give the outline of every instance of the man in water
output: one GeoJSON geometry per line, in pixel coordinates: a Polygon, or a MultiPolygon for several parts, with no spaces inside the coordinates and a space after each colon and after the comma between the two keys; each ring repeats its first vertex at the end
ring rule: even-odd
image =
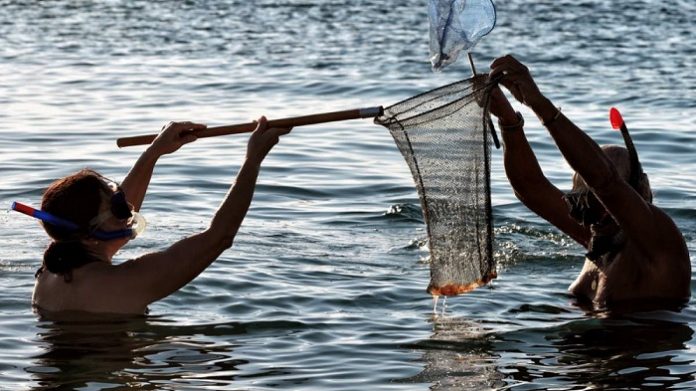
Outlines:
{"type": "Polygon", "coordinates": [[[520,102],[531,108],[549,132],[565,159],[575,171],[572,192],[566,195],[553,185],[544,175],[523,131],[524,120],[519,112],[515,112],[502,91],[496,86],[492,92],[490,110],[498,119],[504,142],[504,164],[507,176],[516,195],[523,204],[578,242],[588,250],[582,271],[569,288],[570,292],[595,309],[623,307],[631,303],[642,304],[686,303],[690,296],[691,263],[685,241],[672,219],[661,209],[652,204],[650,185],[637,160],[632,165],[628,149],[617,146],[600,146],[572,122],[548,99],[539,90],[526,66],[510,55],[492,61],[490,78],[502,76],[501,83],[520,102]]]}

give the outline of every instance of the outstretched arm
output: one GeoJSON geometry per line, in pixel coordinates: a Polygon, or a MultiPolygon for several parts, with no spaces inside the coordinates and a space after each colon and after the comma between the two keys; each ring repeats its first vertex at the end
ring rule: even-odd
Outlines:
{"type": "Polygon", "coordinates": [[[506,174],[517,197],[524,205],[581,244],[586,247],[590,237],[588,229],[583,227],[569,217],[567,206],[563,200],[563,193],[548,180],[543,173],[536,157],[524,133],[523,122],[517,115],[501,90],[496,85],[491,92],[490,112],[498,118],[504,143],[504,163],[506,174]]]}
{"type": "Polygon", "coordinates": [[[664,247],[659,235],[655,235],[656,229],[674,229],[670,219],[647,202],[621,177],[613,164],[602,151],[599,145],[560,112],[539,90],[526,67],[510,55],[494,60],[492,66],[491,77],[502,73],[506,76],[500,81],[518,100],[532,109],[548,130],[562,154],[570,165],[583,179],[628,236],[634,240],[647,253],[653,253],[664,247]]]}
{"type": "Polygon", "coordinates": [[[182,287],[192,280],[210,265],[223,251],[231,246],[246,214],[252,199],[261,163],[272,147],[277,143],[280,136],[288,133],[291,129],[283,128],[267,128],[266,118],[262,117],[259,121],[257,128],[251,135],[248,145],[246,158],[234,182],[215,215],[208,229],[200,233],[181,240],[162,252],[151,253],[119,265],[115,278],[125,284],[122,289],[127,289],[128,294],[133,300],[141,302],[143,306],[169,295],[182,287]]]}
{"type": "Polygon", "coordinates": [[[153,173],[154,167],[159,158],[163,155],[175,152],[183,145],[196,140],[196,136],[191,131],[203,129],[207,126],[200,124],[196,124],[189,122],[181,122],[177,123],[171,122],[164,126],[161,132],[153,142],[141,155],[122,182],[121,186],[125,193],[128,201],[134,206],[135,211],[139,211],[143,201],[153,173]]]}

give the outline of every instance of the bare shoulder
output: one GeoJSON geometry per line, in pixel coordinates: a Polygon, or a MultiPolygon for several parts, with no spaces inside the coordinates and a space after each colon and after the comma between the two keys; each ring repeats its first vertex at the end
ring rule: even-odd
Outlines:
{"type": "Polygon", "coordinates": [[[690,294],[691,270],[691,263],[687,246],[682,234],[671,217],[658,207],[650,205],[653,217],[653,235],[658,240],[653,241],[655,248],[650,256],[650,262],[646,263],[645,270],[650,277],[651,287],[662,286],[665,292],[670,292],[672,297],[688,298],[690,294]]]}
{"type": "Polygon", "coordinates": [[[676,257],[689,259],[688,251],[684,237],[674,221],[665,211],[658,207],[651,204],[650,206],[653,218],[652,223],[655,235],[659,240],[661,254],[667,254],[673,257],[676,257]]]}
{"type": "Polygon", "coordinates": [[[67,281],[63,276],[47,272],[41,273],[35,285],[33,304],[37,307],[51,311],[81,311],[101,313],[144,314],[148,305],[130,290],[124,275],[118,271],[120,267],[100,262],[95,262],[73,270],[71,278],[67,281]]]}

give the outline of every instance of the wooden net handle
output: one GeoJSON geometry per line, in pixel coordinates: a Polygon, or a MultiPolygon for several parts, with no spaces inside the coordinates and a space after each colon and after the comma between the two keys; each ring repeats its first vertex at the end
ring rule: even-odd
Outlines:
{"type": "MultiPolygon", "coordinates": [[[[296,117],[285,118],[268,121],[268,128],[285,128],[316,124],[322,123],[355,119],[376,117],[383,114],[383,109],[380,105],[379,107],[373,107],[340,111],[314,114],[296,117]]],[[[239,124],[211,127],[193,132],[199,138],[209,137],[248,132],[253,131],[256,127],[256,122],[248,122],[239,124]]],[[[117,144],[119,148],[130,146],[150,144],[159,134],[144,135],[127,137],[117,139],[117,144]]]]}

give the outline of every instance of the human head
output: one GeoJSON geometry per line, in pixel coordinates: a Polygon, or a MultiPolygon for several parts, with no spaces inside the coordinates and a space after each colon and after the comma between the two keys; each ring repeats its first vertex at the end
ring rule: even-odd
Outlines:
{"type": "Polygon", "coordinates": [[[87,263],[110,257],[129,240],[134,231],[128,226],[130,222],[122,218],[127,214],[134,217],[124,195],[114,183],[92,170],[85,169],[53,182],[44,193],[41,210],[60,219],[73,223],[78,229],[55,225],[42,221],[43,228],[54,240],[45,251],[43,267],[54,273],[63,274],[67,282],[72,279],[71,271],[87,263]],[[118,196],[122,197],[120,203],[113,202],[118,196]]]}
{"type": "Polygon", "coordinates": [[[95,171],[88,169],[83,169],[74,174],[59,179],[50,184],[43,195],[41,209],[54,215],[77,224],[81,229],[77,231],[69,231],[49,224],[41,223],[50,237],[57,241],[75,240],[87,235],[91,220],[99,214],[106,196],[110,195],[112,191],[103,177],[95,171]]]}
{"type": "MultiPolygon", "coordinates": [[[[572,191],[563,197],[568,205],[570,216],[585,226],[601,223],[608,215],[604,207],[591,191],[581,176],[577,172],[573,176],[573,184],[572,191]]],[[[616,170],[619,177],[630,184],[631,173],[632,167],[629,153],[627,149],[623,147],[615,145],[606,145],[601,147],[603,152],[613,165],[616,170]]],[[[641,172],[638,176],[637,184],[634,188],[642,198],[649,202],[652,202],[652,193],[647,175],[641,172]]]]}
{"type": "MultiPolygon", "coordinates": [[[[601,148],[606,157],[612,162],[620,178],[628,182],[631,176],[631,165],[630,156],[628,150],[624,147],[616,145],[603,145],[601,148]]],[[[644,200],[651,203],[653,199],[652,192],[647,174],[641,173],[636,187],[634,188],[644,200]]],[[[573,191],[589,191],[588,187],[580,175],[575,173],[572,180],[573,184],[573,191]]]]}

